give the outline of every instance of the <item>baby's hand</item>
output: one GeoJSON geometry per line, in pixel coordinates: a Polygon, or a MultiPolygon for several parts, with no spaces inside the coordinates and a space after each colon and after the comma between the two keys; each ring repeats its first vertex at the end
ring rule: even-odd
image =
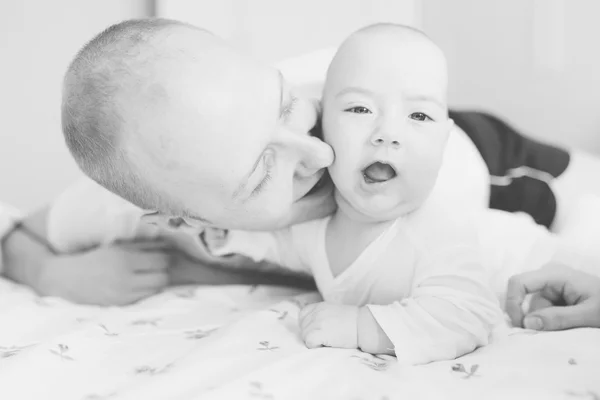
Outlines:
{"type": "Polygon", "coordinates": [[[358,347],[357,334],[357,325],[359,308],[355,306],[341,305],[323,302],[307,305],[300,311],[299,322],[302,337],[305,343],[308,348],[326,347],[345,348],[354,349],[358,347]]]}
{"type": "Polygon", "coordinates": [[[76,303],[106,306],[130,304],[157,293],[167,286],[169,282],[167,269],[172,261],[172,256],[168,247],[162,241],[150,240],[148,241],[116,244],[106,247],[102,247],[83,253],[55,257],[49,260],[40,272],[37,288],[41,295],[61,297],[65,299],[76,303]]]}

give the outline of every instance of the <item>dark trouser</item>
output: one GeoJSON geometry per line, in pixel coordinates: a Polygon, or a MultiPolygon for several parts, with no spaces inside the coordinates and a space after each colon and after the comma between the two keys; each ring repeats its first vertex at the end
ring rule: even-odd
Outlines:
{"type": "Polygon", "coordinates": [[[562,174],[569,164],[570,154],[564,150],[527,138],[503,121],[489,114],[478,112],[451,111],[449,115],[474,143],[484,159],[492,178],[490,202],[490,208],[513,212],[521,211],[531,215],[538,224],[550,227],[556,214],[556,199],[549,184],[550,180],[562,174]]]}

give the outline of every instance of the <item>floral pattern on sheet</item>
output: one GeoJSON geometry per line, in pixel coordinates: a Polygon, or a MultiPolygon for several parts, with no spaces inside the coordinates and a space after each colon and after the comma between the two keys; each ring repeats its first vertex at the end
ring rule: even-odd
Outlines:
{"type": "Polygon", "coordinates": [[[56,347],[49,350],[50,352],[51,353],[59,357],[61,361],[74,361],[74,358],[69,355],[69,346],[65,344],[58,344],[56,347]]]}
{"type": "Polygon", "coordinates": [[[21,351],[30,347],[34,345],[31,344],[29,345],[22,345],[0,346],[0,359],[12,357],[18,355],[21,351]]]}
{"type": "Polygon", "coordinates": [[[478,377],[477,372],[479,370],[479,366],[478,364],[474,364],[469,367],[465,367],[462,363],[457,363],[452,366],[452,371],[457,372],[463,374],[462,376],[464,379],[468,379],[472,377],[478,377]]]}
{"type": "Polygon", "coordinates": [[[359,355],[354,355],[350,357],[359,359],[362,364],[376,371],[383,371],[387,370],[392,363],[396,362],[395,357],[380,355],[373,355],[366,353],[362,353],[359,355]]]}
{"type": "Polygon", "coordinates": [[[315,295],[287,289],[260,286],[202,287],[174,288],[130,307],[106,308],[77,306],[58,299],[39,299],[30,291],[0,280],[0,317],[4,322],[0,331],[0,398],[12,399],[110,400],[161,399],[185,400],[204,399],[371,399],[375,400],[412,399],[480,399],[483,388],[499,398],[599,399],[600,331],[592,329],[545,334],[516,329],[497,343],[456,360],[415,367],[402,367],[394,357],[371,355],[355,350],[333,349],[307,349],[302,342],[297,325],[299,309],[317,299],[315,295]]]}

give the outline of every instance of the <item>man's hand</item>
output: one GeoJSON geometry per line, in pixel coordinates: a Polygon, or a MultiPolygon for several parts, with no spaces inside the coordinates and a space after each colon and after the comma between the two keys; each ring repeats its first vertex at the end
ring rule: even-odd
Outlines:
{"type": "Polygon", "coordinates": [[[106,306],[130,304],[157,293],[166,287],[169,282],[167,270],[173,261],[174,255],[163,243],[152,240],[148,241],[126,243],[97,248],[84,253],[50,257],[41,269],[35,286],[40,295],[61,297],[76,303],[106,306]]]}
{"type": "Polygon", "coordinates": [[[308,305],[301,310],[299,316],[299,322],[302,338],[308,348],[327,347],[355,349],[358,348],[357,329],[359,307],[322,302],[308,305]]]}
{"type": "Polygon", "coordinates": [[[537,270],[514,276],[510,279],[508,284],[506,308],[514,326],[523,327],[530,329],[547,331],[560,330],[579,327],[600,327],[600,278],[562,265],[553,264],[537,270]],[[522,304],[527,294],[538,295],[537,304],[547,303],[548,307],[535,309],[524,315],[522,304]]]}

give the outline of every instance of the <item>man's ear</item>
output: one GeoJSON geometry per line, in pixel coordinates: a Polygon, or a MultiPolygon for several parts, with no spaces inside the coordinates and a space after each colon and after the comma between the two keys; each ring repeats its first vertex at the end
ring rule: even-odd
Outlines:
{"type": "Polygon", "coordinates": [[[145,223],[153,225],[157,225],[159,226],[163,224],[165,216],[161,214],[157,211],[150,211],[152,212],[147,212],[143,214],[140,218],[141,221],[145,223]]]}
{"type": "Polygon", "coordinates": [[[197,231],[203,230],[208,226],[205,222],[199,221],[193,218],[188,218],[183,217],[179,218],[175,218],[182,221],[174,221],[171,223],[178,224],[180,227],[193,229],[197,231]]]}

